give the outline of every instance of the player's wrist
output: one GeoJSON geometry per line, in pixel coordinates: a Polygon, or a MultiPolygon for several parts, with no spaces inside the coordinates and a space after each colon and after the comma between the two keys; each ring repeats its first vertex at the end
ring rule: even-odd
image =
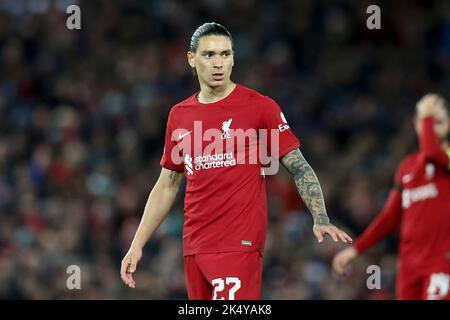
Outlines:
{"type": "Polygon", "coordinates": [[[348,249],[350,254],[351,259],[355,259],[358,255],[358,251],[357,250],[354,246],[350,246],[348,249]]]}
{"type": "Polygon", "coordinates": [[[140,240],[134,239],[136,240],[133,240],[131,245],[130,247],[130,251],[135,251],[142,250],[144,246],[144,245],[140,240]]]}
{"type": "Polygon", "coordinates": [[[349,253],[350,259],[353,260],[357,258],[360,254],[360,252],[357,247],[358,246],[352,245],[346,249],[349,253]]]}
{"type": "Polygon", "coordinates": [[[318,226],[331,225],[330,220],[328,216],[324,214],[319,214],[318,216],[314,218],[314,226],[318,226]]]}

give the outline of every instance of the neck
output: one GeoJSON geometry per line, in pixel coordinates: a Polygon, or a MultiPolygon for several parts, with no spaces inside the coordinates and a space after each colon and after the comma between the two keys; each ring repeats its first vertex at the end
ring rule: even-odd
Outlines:
{"type": "Polygon", "coordinates": [[[223,99],[229,95],[234,89],[236,85],[236,84],[231,81],[228,82],[228,83],[222,86],[215,87],[211,87],[205,84],[200,83],[200,92],[198,96],[198,100],[202,103],[211,103],[216,102],[223,99]]]}

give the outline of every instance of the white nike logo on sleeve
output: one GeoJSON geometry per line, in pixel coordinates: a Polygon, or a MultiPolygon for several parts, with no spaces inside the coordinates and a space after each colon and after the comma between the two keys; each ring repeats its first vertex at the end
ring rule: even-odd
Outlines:
{"type": "Polygon", "coordinates": [[[183,134],[180,133],[178,136],[178,140],[180,140],[184,138],[185,136],[189,135],[192,131],[192,130],[183,134]]]}
{"type": "Polygon", "coordinates": [[[402,182],[406,184],[407,183],[411,182],[414,177],[412,173],[405,175],[402,177],[402,182]]]}

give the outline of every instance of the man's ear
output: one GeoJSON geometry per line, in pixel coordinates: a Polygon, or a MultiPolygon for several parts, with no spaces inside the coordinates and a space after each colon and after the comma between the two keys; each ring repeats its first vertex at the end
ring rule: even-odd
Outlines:
{"type": "Polygon", "coordinates": [[[191,68],[195,68],[195,59],[194,55],[190,50],[189,52],[188,50],[187,55],[188,62],[191,68]]]}
{"type": "Polygon", "coordinates": [[[194,53],[193,53],[190,51],[188,51],[187,54],[188,63],[191,69],[193,75],[195,76],[197,75],[195,67],[195,58],[194,53]]]}

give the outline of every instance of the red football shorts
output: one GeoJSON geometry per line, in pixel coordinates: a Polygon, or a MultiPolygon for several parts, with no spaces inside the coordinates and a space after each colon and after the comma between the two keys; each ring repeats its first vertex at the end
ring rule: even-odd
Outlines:
{"type": "Polygon", "coordinates": [[[260,293],[261,285],[263,260],[260,251],[252,252],[235,252],[213,253],[189,255],[184,257],[184,266],[188,298],[191,300],[258,300],[262,298],[260,293]]]}
{"type": "Polygon", "coordinates": [[[401,270],[398,275],[396,295],[398,299],[403,300],[450,300],[450,270],[449,266],[443,266],[441,267],[434,267],[427,270],[423,270],[419,269],[415,270],[406,267],[401,270]]]}

